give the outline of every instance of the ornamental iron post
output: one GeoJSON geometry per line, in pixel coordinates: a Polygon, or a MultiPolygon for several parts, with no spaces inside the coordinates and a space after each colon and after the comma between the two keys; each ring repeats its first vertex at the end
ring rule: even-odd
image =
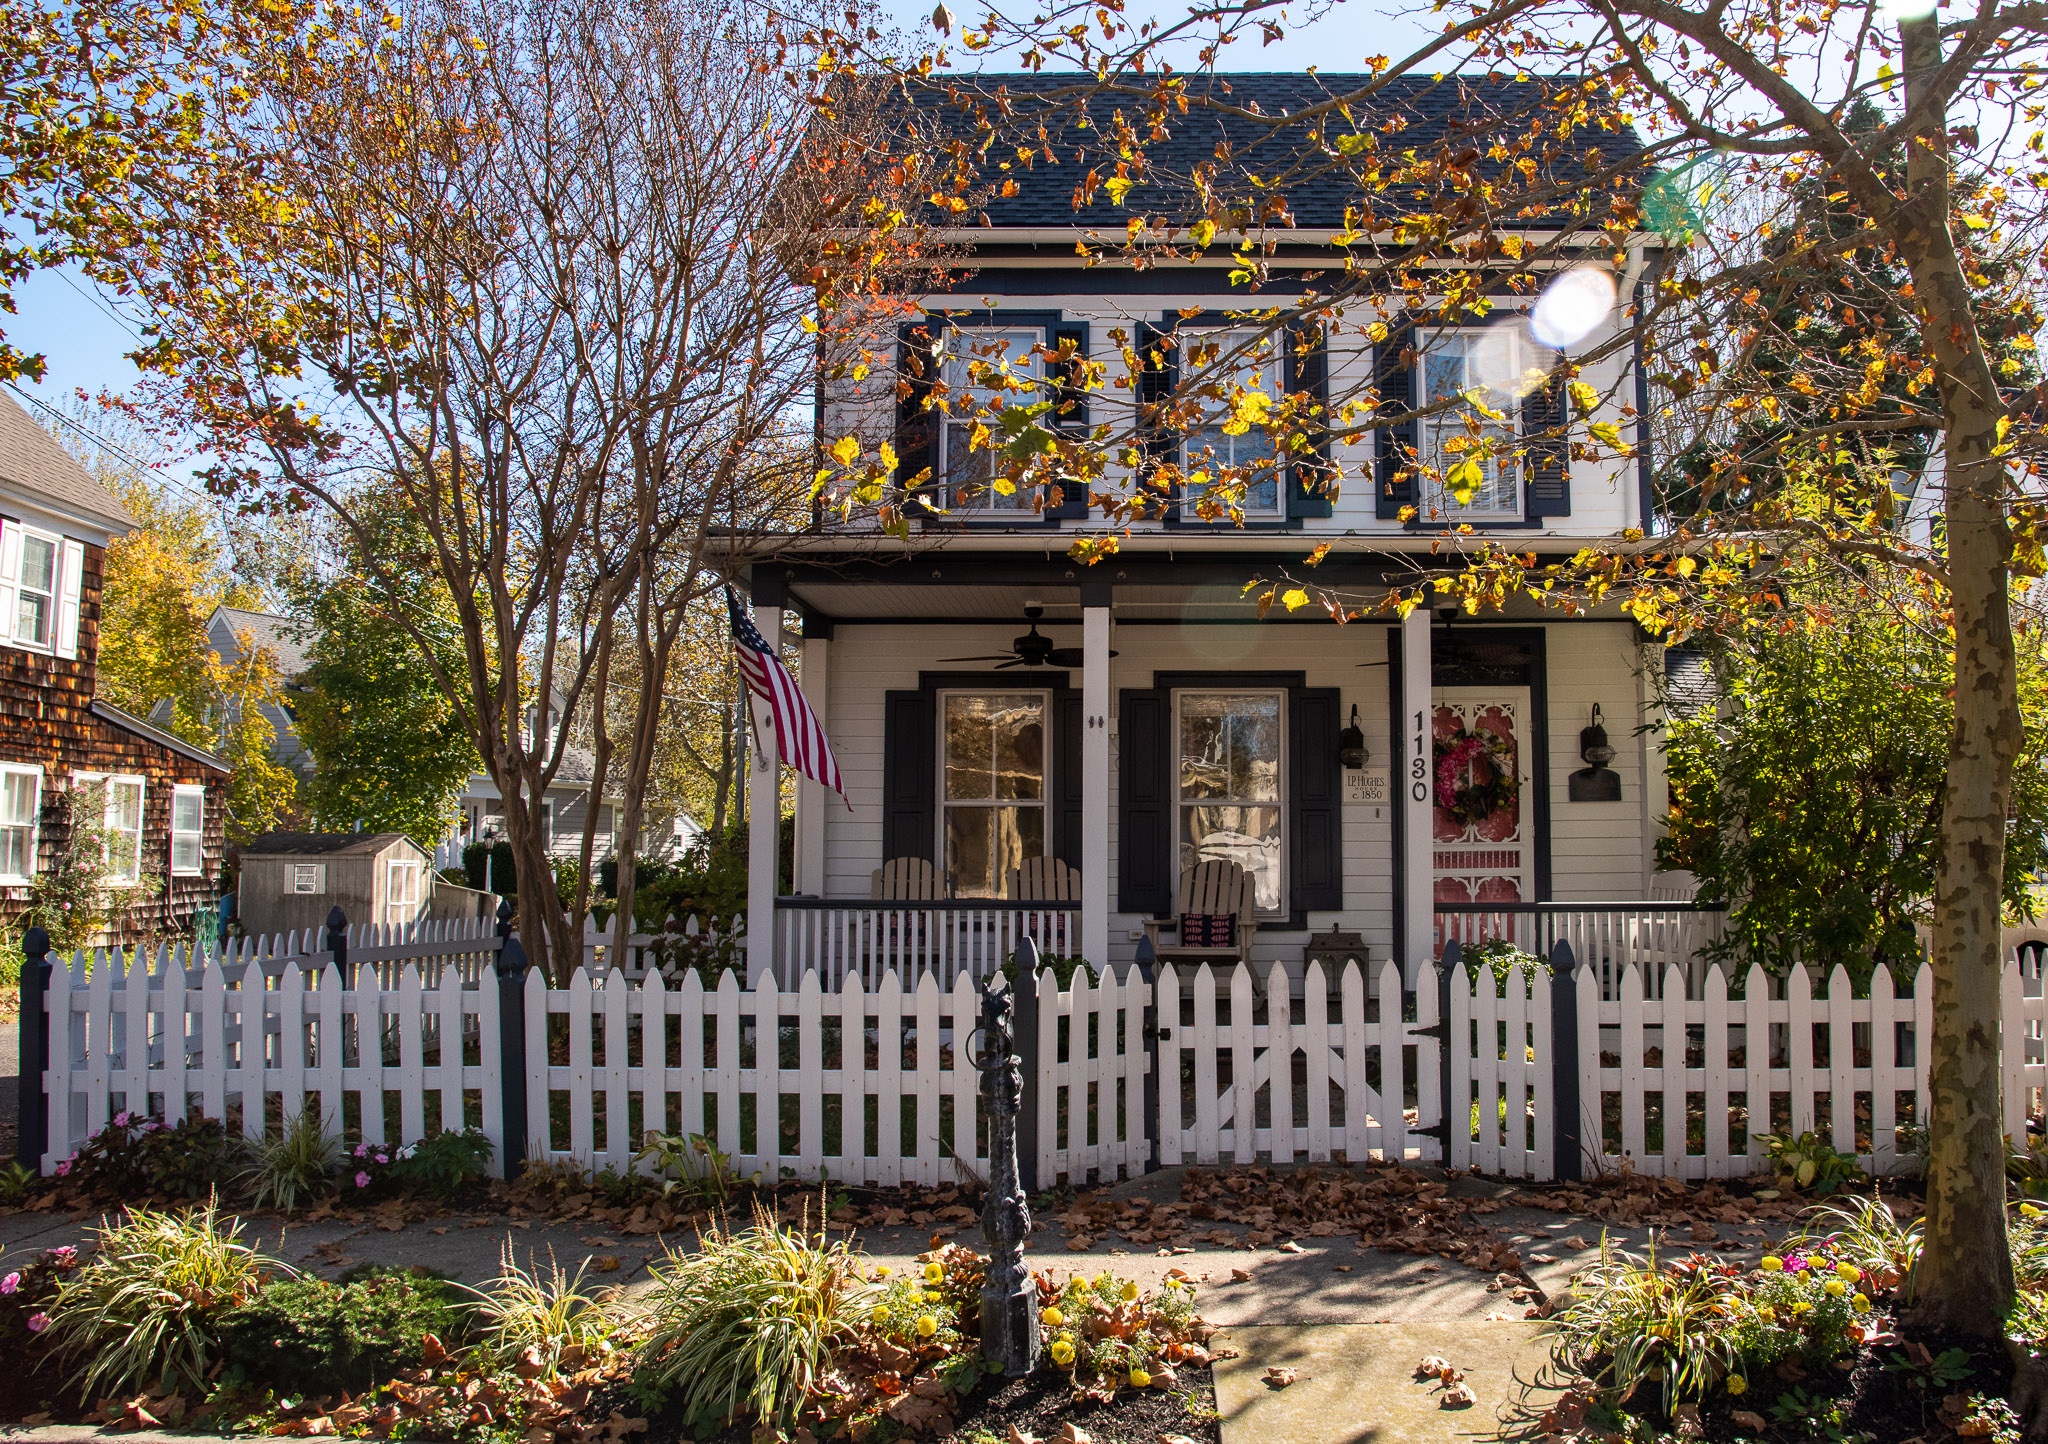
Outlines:
{"type": "Polygon", "coordinates": [[[1583,1176],[1584,1124],[1580,1078],[1578,991],[1586,982],[1577,973],[1570,943],[1559,938],[1551,951],[1549,989],[1551,1008],[1553,1131],[1554,1144],[1553,1179],[1579,1181],[1583,1176]]]}
{"type": "Polygon", "coordinates": [[[45,1001],[51,966],[48,957],[50,942],[46,929],[33,925],[24,934],[20,997],[17,1105],[18,1109],[18,1160],[21,1165],[40,1172],[48,1145],[48,1105],[44,1090],[51,1034],[45,1001]]]}
{"type": "MultiPolygon", "coordinates": [[[[989,1125],[989,1182],[980,1229],[992,1253],[981,1292],[980,1324],[984,1359],[1011,1378],[1028,1375],[1036,1365],[1039,1349],[1036,1287],[1024,1259],[1024,1243],[1031,1230],[1031,1218],[1018,1164],[1018,1119],[1024,1091],[1024,1078],[1014,1049],[1013,1016],[1017,996],[1010,987],[985,985],[980,988],[982,1051],[971,1060],[980,1075],[979,1094],[989,1125]]],[[[1037,960],[1028,945],[1019,947],[1018,968],[1020,979],[1037,960]]]]}
{"type": "Polygon", "coordinates": [[[502,1173],[507,1180],[516,1180],[526,1169],[530,1121],[527,1068],[528,1053],[527,1020],[525,1004],[527,977],[531,965],[521,942],[512,929],[512,914],[508,903],[499,904],[496,933],[501,945],[494,964],[500,1039],[499,1063],[503,1136],[502,1173]]]}

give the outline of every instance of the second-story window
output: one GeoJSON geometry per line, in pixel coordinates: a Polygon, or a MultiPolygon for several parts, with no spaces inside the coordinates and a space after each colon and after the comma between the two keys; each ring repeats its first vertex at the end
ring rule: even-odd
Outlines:
{"type": "Polygon", "coordinates": [[[1280,460],[1271,435],[1255,420],[1263,406],[1277,405],[1285,394],[1281,372],[1281,345],[1273,338],[1250,330],[1202,332],[1182,342],[1181,368],[1202,411],[1202,424],[1185,435],[1182,446],[1183,489],[1181,504],[1183,520],[1230,520],[1233,509],[1247,518],[1274,518],[1281,515],[1280,460]]]}
{"type": "Polygon", "coordinates": [[[15,620],[15,638],[20,644],[47,649],[51,644],[56,613],[60,543],[56,538],[24,530],[18,596],[18,614],[15,620]]]}
{"type": "Polygon", "coordinates": [[[1033,405],[1045,401],[1043,356],[1036,354],[1044,338],[1038,328],[949,327],[939,340],[940,375],[946,389],[947,412],[942,416],[939,461],[952,509],[963,511],[1033,511],[1032,488],[1011,485],[1003,479],[1000,455],[986,446],[995,431],[994,411],[1000,407],[1033,405]],[[986,428],[982,446],[976,446],[976,427],[986,428]]]}
{"type": "Polygon", "coordinates": [[[1420,429],[1421,459],[1427,468],[1422,487],[1423,517],[1428,520],[1519,520],[1522,515],[1521,461],[1515,456],[1517,401],[1486,387],[1480,355],[1482,333],[1443,331],[1424,337],[1416,369],[1419,407],[1437,407],[1422,418],[1420,429]]]}

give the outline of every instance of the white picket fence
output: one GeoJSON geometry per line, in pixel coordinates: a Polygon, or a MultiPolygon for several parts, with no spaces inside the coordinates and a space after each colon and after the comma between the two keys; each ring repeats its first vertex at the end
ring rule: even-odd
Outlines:
{"type": "MultiPolygon", "coordinates": [[[[1925,1125],[1932,979],[1923,965],[1905,997],[1882,968],[1862,998],[1839,969],[1822,986],[1803,968],[1778,979],[1752,968],[1736,998],[1722,969],[1667,968],[1659,986],[1632,964],[1604,984],[1599,973],[1422,967],[1420,988],[1405,997],[1393,963],[1370,976],[1354,962],[1332,976],[1315,963],[1295,982],[1284,967],[1138,971],[1034,980],[1023,1030],[1034,1124],[1023,1144],[1041,1185],[1111,1178],[1161,1164],[1406,1159],[1529,1178],[1621,1168],[1692,1179],[1751,1173],[1767,1166],[1757,1133],[1815,1129],[1880,1173],[1912,1165],[1908,1126],[1925,1125]]],[[[887,973],[872,987],[854,970],[832,988],[810,971],[791,989],[766,976],[750,989],[728,971],[708,990],[696,974],[580,970],[564,989],[531,972],[512,1006],[524,1051],[525,1117],[505,1118],[501,991],[489,967],[500,941],[460,927],[405,939],[360,929],[340,971],[314,935],[210,958],[164,948],[152,960],[98,952],[53,968],[44,1004],[50,1024],[47,1169],[123,1110],[174,1116],[195,1109],[254,1135],[308,1103],[365,1139],[407,1143],[437,1126],[478,1123],[500,1148],[523,1132],[527,1157],[628,1169],[645,1131],[708,1135],[748,1175],[890,1186],[985,1174],[986,1141],[973,1058],[979,1001],[971,979],[887,973]]],[[[2005,1127],[2018,1140],[2048,1104],[2048,1005],[2041,966],[2048,933],[2014,935],[2004,982],[2002,1053],[2005,1127]]]]}

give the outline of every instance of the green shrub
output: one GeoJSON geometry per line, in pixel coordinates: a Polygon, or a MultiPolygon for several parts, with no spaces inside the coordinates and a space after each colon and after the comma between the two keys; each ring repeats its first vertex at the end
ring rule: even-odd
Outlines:
{"type": "Polygon", "coordinates": [[[1857,1198],[1814,1209],[1802,1222],[1798,1235],[1787,1240],[1786,1251],[1820,1252],[1832,1260],[1854,1263],[1869,1279],[1872,1288],[1886,1293],[1907,1281],[1921,1248],[1923,1229],[1920,1218],[1903,1225],[1883,1198],[1857,1198]]]}
{"type": "Polygon", "coordinates": [[[281,1262],[264,1256],[242,1241],[239,1219],[222,1226],[215,1204],[181,1214],[136,1207],[122,1225],[100,1225],[96,1251],[90,1262],[63,1283],[48,1314],[50,1341],[90,1399],[155,1386],[198,1393],[220,1353],[219,1323],[228,1312],[252,1299],[268,1271],[289,1272],[281,1262]]]}
{"type": "Polygon", "coordinates": [[[303,1198],[328,1190],[340,1162],[342,1147],[310,1104],[285,1121],[279,1133],[245,1143],[246,1163],[236,1179],[248,1192],[255,1207],[274,1207],[289,1215],[303,1198]]]}
{"type": "Polygon", "coordinates": [[[647,1298],[650,1322],[636,1362],[635,1381],[644,1391],[667,1395],[683,1409],[685,1433],[697,1436],[713,1432],[728,1418],[749,1417],[766,1429],[792,1432],[806,1396],[831,1368],[834,1349],[853,1338],[876,1304],[877,1291],[862,1280],[847,1247],[780,1226],[774,1216],[756,1208],[754,1224],[738,1233],[708,1230],[695,1253],[670,1254],[647,1298]]]}
{"type": "Polygon", "coordinates": [[[681,1195],[723,1208],[743,1182],[760,1182],[759,1172],[744,1180],[736,1171],[731,1156],[719,1149],[714,1140],[703,1134],[667,1135],[649,1131],[635,1157],[635,1164],[645,1164],[659,1183],[660,1193],[665,1199],[681,1195]]]}
{"type": "MultiPolygon", "coordinates": [[[[1051,971],[1059,990],[1068,990],[1078,968],[1088,965],[1091,982],[1099,977],[1099,971],[1079,955],[1049,953],[1040,955],[1040,973],[1051,971]]],[[[1017,956],[1013,953],[1006,958],[1001,970],[1003,976],[1014,984],[1017,972],[1017,956]]]]}
{"type": "Polygon", "coordinates": [[[1829,1142],[1812,1130],[1793,1137],[1786,1134],[1757,1134],[1782,1184],[1796,1190],[1809,1190],[1817,1196],[1826,1197],[1865,1175],[1856,1155],[1840,1153],[1829,1142]]]}
{"type": "Polygon", "coordinates": [[[517,895],[516,870],[510,841],[500,839],[494,842],[473,841],[465,845],[463,852],[463,867],[469,887],[479,890],[489,890],[501,897],[513,897],[517,895]]]}
{"type": "Polygon", "coordinates": [[[397,1151],[389,1175],[392,1182],[404,1191],[424,1193],[442,1199],[453,1195],[468,1183],[487,1176],[494,1146],[481,1128],[466,1128],[459,1131],[443,1129],[397,1151]]]}
{"type": "Polygon", "coordinates": [[[195,1200],[206,1198],[233,1180],[239,1166],[240,1147],[218,1120],[186,1118],[172,1124],[140,1114],[123,1111],[68,1159],[58,1164],[56,1173],[93,1198],[124,1204],[135,1199],[160,1198],[195,1200]]]}
{"type": "Polygon", "coordinates": [[[223,1358],[244,1380],[290,1394],[316,1397],[363,1390],[426,1362],[425,1337],[431,1335],[452,1348],[467,1335],[473,1310],[455,1284],[408,1270],[372,1267],[353,1272],[338,1283],[303,1277],[274,1281],[221,1317],[219,1331],[223,1358]]]}

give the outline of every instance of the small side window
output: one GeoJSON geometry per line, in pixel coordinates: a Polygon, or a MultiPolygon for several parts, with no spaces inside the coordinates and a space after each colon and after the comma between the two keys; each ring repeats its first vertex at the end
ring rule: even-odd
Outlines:
{"type": "Polygon", "coordinates": [[[179,784],[173,792],[170,832],[170,871],[173,876],[198,876],[203,875],[204,787],[179,784]]]}
{"type": "Polygon", "coordinates": [[[288,878],[289,890],[295,894],[317,895],[325,892],[325,864],[296,863],[288,865],[288,878]]]}

